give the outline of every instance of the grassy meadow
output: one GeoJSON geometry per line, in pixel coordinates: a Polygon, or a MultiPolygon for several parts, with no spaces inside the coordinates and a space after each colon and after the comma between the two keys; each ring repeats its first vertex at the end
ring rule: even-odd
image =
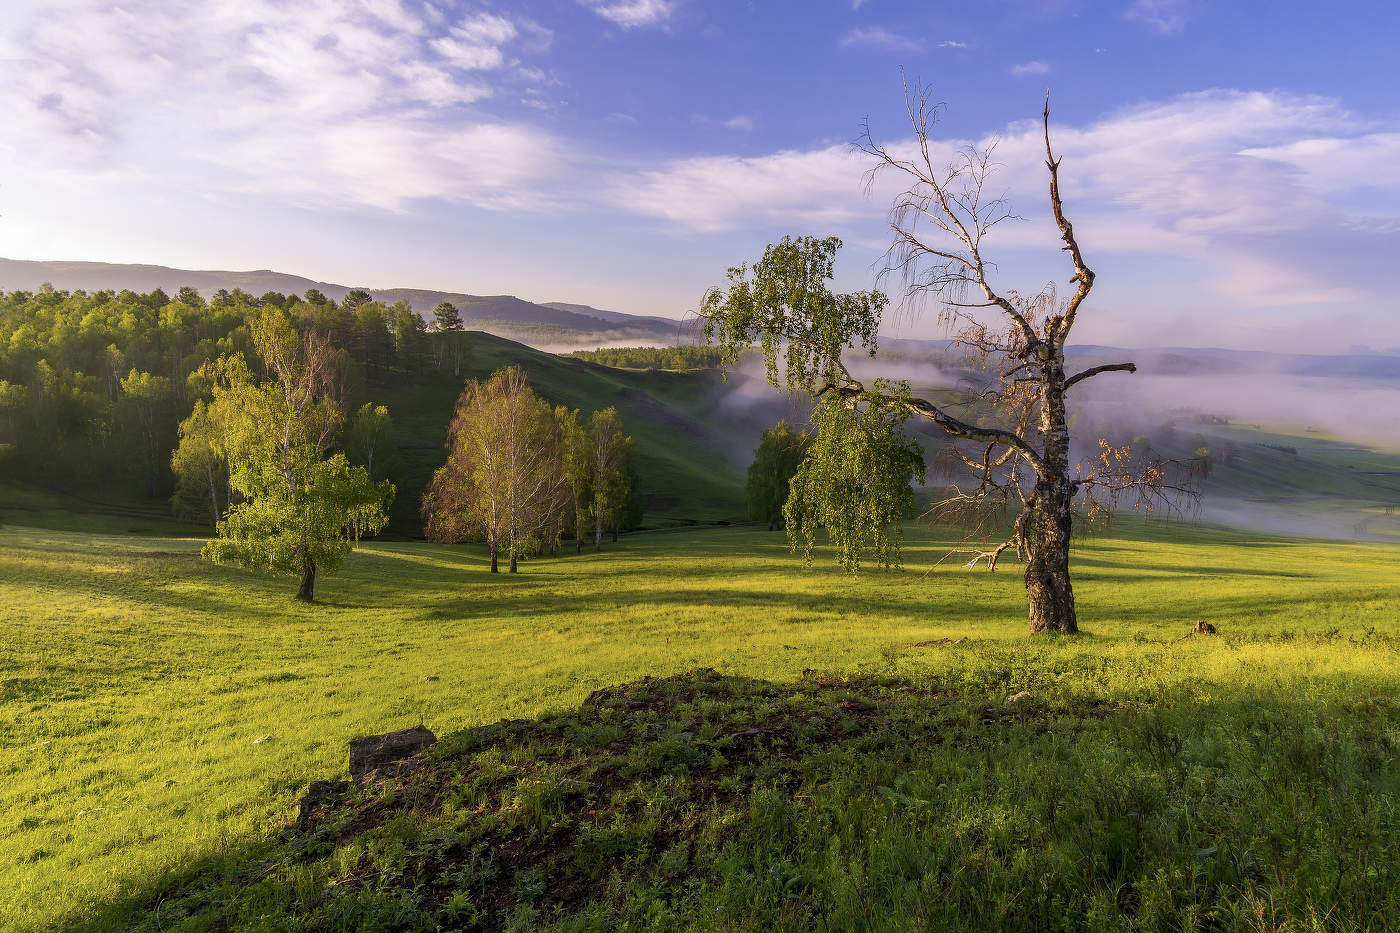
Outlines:
{"type": "Polygon", "coordinates": [[[1263,538],[1245,533],[1125,522],[1076,546],[1082,637],[1028,639],[1018,567],[971,573],[940,559],[949,543],[929,528],[910,528],[905,571],[850,576],[823,564],[806,571],[779,535],[748,527],[640,533],[601,553],[524,562],[519,576],[490,576],[479,548],[370,542],[318,587],[318,605],[295,604],[292,583],[201,563],[198,539],[0,527],[0,719],[6,780],[0,786],[0,927],[121,929],[454,927],[888,929],[961,925],[1033,928],[1058,915],[1067,927],[1394,928],[1400,915],[1400,812],[1400,548],[1263,538]],[[309,780],[344,775],[348,740],[424,722],[440,736],[432,779],[461,793],[357,797],[345,805],[364,816],[289,848],[275,831],[292,820],[309,780]],[[526,869],[481,864],[450,882],[413,874],[495,838],[501,853],[568,837],[526,869]],[[581,702],[599,687],[704,669],[717,671],[643,686],[644,700],[581,702]],[[1217,625],[1218,637],[1183,637],[1197,618],[1217,625]],[[539,872],[563,858],[549,878],[579,878],[562,894],[539,872]]]}

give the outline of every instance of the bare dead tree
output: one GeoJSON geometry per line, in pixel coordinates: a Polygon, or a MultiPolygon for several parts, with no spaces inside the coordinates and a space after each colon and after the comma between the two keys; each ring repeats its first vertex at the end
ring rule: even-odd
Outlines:
{"type": "MultiPolygon", "coordinates": [[[[981,423],[966,421],[923,399],[907,397],[900,400],[911,413],[976,446],[975,452],[953,446],[944,458],[972,475],[971,483],[952,483],[949,495],[935,506],[932,513],[982,530],[998,516],[1014,513],[1008,539],[975,553],[968,566],[983,562],[994,571],[1003,552],[1013,548],[1024,561],[1031,633],[1079,630],[1068,563],[1076,496],[1094,517],[1125,495],[1147,509],[1172,502],[1173,493],[1190,491],[1168,483],[1166,464],[1140,461],[1130,448],[1100,440],[1097,456],[1072,463],[1066,394],[1073,386],[1103,373],[1137,371],[1132,361],[1097,365],[1072,374],[1066,373],[1065,347],[1078,316],[1096,281],[1063,206],[1059,181],[1060,160],[1051,148],[1048,93],[1042,117],[1050,208],[1071,265],[1072,295],[1062,299],[1053,283],[1032,296],[998,288],[991,279],[992,264],[983,256],[983,241],[998,225],[1015,217],[1004,197],[992,193],[988,185],[995,168],[994,146],[964,148],[948,166],[936,166],[931,131],[940,111],[925,88],[906,89],[906,105],[917,146],[908,158],[874,141],[868,127],[856,147],[877,161],[866,177],[869,185],[888,173],[901,177],[907,186],[896,196],[889,217],[893,237],[881,277],[901,277],[907,300],[931,297],[939,303],[939,319],[994,377],[980,396],[981,423]]],[[[841,365],[840,378],[824,388],[854,402],[873,394],[841,365]]]]}

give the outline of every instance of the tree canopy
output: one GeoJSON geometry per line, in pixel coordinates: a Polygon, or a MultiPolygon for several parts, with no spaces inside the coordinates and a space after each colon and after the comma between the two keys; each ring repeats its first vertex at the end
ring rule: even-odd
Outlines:
{"type": "Polygon", "coordinates": [[[794,484],[788,505],[789,529],[811,551],[813,527],[826,527],[845,566],[854,567],[867,549],[885,564],[898,560],[898,523],[908,479],[923,475],[913,464],[917,446],[900,438],[898,426],[906,417],[919,417],[980,450],[968,451],[951,443],[947,460],[969,471],[974,482],[956,481],[934,511],[986,528],[1005,507],[1019,503],[1008,541],[976,552],[969,567],[984,559],[993,570],[1001,553],[1013,546],[1024,559],[1030,631],[1078,631],[1069,570],[1069,546],[1075,497],[1082,492],[1091,512],[1127,492],[1148,508],[1168,490],[1162,465],[1100,438],[1100,455],[1071,465],[1067,390],[1103,373],[1136,371],[1133,363],[1106,363],[1068,375],[1064,351],[1072,327],[1095,281],[1064,208],[1059,185],[1060,162],[1051,148],[1048,97],[1043,117],[1050,212],[1073,270],[1073,293],[1062,301],[1053,283],[1030,295],[998,288],[983,250],[984,237],[1015,215],[989,185],[995,162],[990,148],[964,148],[946,165],[936,165],[931,130],[940,109],[922,86],[905,94],[908,114],[918,145],[906,150],[881,147],[868,132],[857,146],[875,162],[868,179],[889,174],[906,184],[890,210],[892,241],[883,275],[903,278],[907,299],[935,298],[942,322],[956,328],[955,340],[997,375],[980,391],[978,420],[956,416],[947,407],[912,395],[907,384],[876,379],[868,385],[849,370],[842,354],[862,349],[875,357],[878,328],[887,301],[879,291],[834,295],[827,288],[839,239],[787,238],[767,249],[761,262],[729,269],[727,287],[710,289],[702,305],[707,340],[718,344],[728,365],[753,341],[761,346],[770,383],[817,397],[817,440],[794,484]],[[862,471],[879,470],[862,483],[862,471]]]}
{"type": "Polygon", "coordinates": [[[781,420],[774,426],[764,431],[752,462],[747,471],[746,493],[749,518],[769,523],[770,531],[783,517],[783,509],[788,500],[791,480],[796,474],[810,443],[810,436],[793,430],[786,420],[781,420]]]}
{"type": "Polygon", "coordinates": [[[312,289],[303,296],[268,293],[258,298],[236,289],[202,297],[195,288],[181,287],[172,298],[162,292],[37,290],[0,292],[0,481],[11,480],[66,492],[111,497],[170,497],[178,515],[209,521],[207,483],[200,483],[193,496],[188,478],[168,467],[181,438],[180,423],[191,415],[197,401],[212,402],[209,365],[241,353],[253,360],[252,326],[265,310],[284,311],[298,331],[312,330],[327,336],[337,351],[337,394],[352,410],[380,395],[382,386],[430,378],[435,355],[454,361],[466,348],[446,346],[450,335],[425,332],[423,320],[407,303],[362,302],[349,310],[312,289]]]}

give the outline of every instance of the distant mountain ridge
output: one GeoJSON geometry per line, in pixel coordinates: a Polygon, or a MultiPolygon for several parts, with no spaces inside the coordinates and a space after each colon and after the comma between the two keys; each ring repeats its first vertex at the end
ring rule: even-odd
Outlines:
{"type": "MultiPolygon", "coordinates": [[[[443,300],[456,305],[466,326],[539,347],[577,346],[582,347],[630,342],[640,345],[674,345],[683,335],[682,323],[665,317],[631,315],[565,302],[535,303],[510,295],[480,296],[436,290],[408,288],[365,289],[375,299],[389,304],[406,299],[417,313],[426,316],[443,300]]],[[[256,296],[270,291],[300,295],[313,288],[338,301],[357,286],[347,286],[274,271],[187,270],[157,265],[69,261],[0,260],[0,290],[34,290],[47,283],[64,290],[128,289],[146,293],[158,287],[173,295],[182,286],[194,287],[206,298],[219,289],[240,289],[256,296]]]]}

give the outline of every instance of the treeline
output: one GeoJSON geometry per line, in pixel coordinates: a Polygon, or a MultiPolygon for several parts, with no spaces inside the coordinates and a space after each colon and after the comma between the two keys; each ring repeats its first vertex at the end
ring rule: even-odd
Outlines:
{"type": "Polygon", "coordinates": [[[507,556],[510,573],[516,573],[519,559],[547,552],[555,555],[566,533],[572,533],[577,553],[589,531],[597,550],[606,531],[617,541],[618,529],[639,524],[641,514],[630,438],[625,435],[614,408],[596,411],[585,421],[577,410],[551,406],[531,389],[524,371],[517,365],[496,372],[486,381],[471,380],[459,398],[448,434],[448,461],[437,470],[421,504],[428,538],[441,542],[482,541],[488,546],[491,573],[498,572],[501,553],[507,556]]]}
{"type": "Polygon", "coordinates": [[[0,476],[60,490],[114,490],[162,497],[174,491],[169,457],[177,445],[179,424],[210,391],[208,363],[251,350],[251,326],[265,309],[283,310],[297,331],[321,333],[338,352],[336,381],[339,404],[354,409],[389,379],[437,371],[459,373],[468,348],[460,316],[450,305],[440,306],[430,327],[404,300],[388,306],[354,290],[338,303],[313,289],[300,296],[269,292],[257,298],[239,290],[220,290],[207,300],[188,286],[171,296],[159,289],[143,294],[128,291],[62,291],[46,287],[36,291],[0,292],[0,476]]]}
{"type": "Polygon", "coordinates": [[[708,346],[685,345],[670,347],[623,347],[573,351],[566,355],[615,368],[649,370],[681,370],[717,368],[721,363],[720,348],[708,346]]]}

